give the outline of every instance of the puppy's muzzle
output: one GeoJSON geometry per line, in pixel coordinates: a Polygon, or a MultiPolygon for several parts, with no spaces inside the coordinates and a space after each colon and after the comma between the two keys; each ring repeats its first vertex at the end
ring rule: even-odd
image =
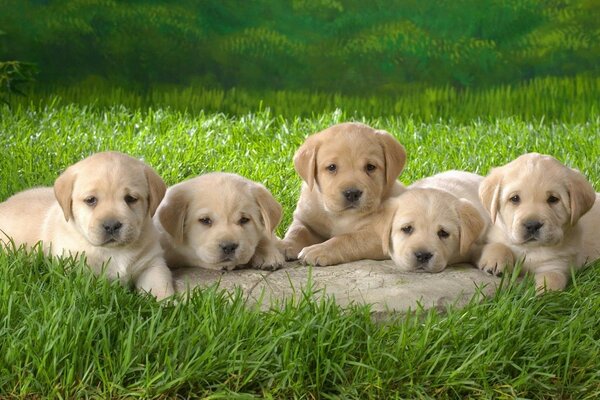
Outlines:
{"type": "Polygon", "coordinates": [[[234,255],[236,250],[239,246],[239,244],[234,242],[221,242],[219,245],[224,256],[229,257],[233,256],[234,255]]]}
{"type": "Polygon", "coordinates": [[[537,220],[528,220],[523,223],[523,227],[524,239],[527,240],[535,240],[539,237],[540,229],[545,225],[541,222],[537,220]]]}
{"type": "Polygon", "coordinates": [[[418,251],[414,253],[418,265],[419,263],[420,267],[429,262],[429,261],[433,256],[434,255],[430,252],[426,251],[418,251]]]}
{"type": "Polygon", "coordinates": [[[102,222],[102,227],[104,230],[104,234],[106,239],[106,243],[117,242],[119,239],[123,225],[119,220],[110,219],[102,222]]]}
{"type": "Polygon", "coordinates": [[[363,193],[364,192],[360,190],[355,188],[349,188],[351,189],[344,190],[342,193],[347,202],[353,205],[357,203],[360,199],[363,193]]]}

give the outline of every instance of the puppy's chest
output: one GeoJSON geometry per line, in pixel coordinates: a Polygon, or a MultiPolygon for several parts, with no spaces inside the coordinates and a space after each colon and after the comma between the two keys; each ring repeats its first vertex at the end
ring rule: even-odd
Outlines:
{"type": "Polygon", "coordinates": [[[335,216],[331,218],[331,222],[329,236],[331,237],[355,232],[364,228],[368,223],[367,219],[363,217],[351,216],[353,215],[348,216],[342,215],[344,216],[335,216]]]}
{"type": "Polygon", "coordinates": [[[136,262],[136,257],[131,252],[119,251],[107,251],[103,249],[102,250],[88,251],[86,252],[86,256],[89,266],[97,273],[101,273],[104,267],[106,276],[112,279],[120,279],[122,280],[128,278],[131,273],[132,268],[136,262]]]}

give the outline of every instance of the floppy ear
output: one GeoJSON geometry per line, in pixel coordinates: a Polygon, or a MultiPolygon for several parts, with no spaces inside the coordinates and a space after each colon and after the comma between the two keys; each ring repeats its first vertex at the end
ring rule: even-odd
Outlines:
{"type": "Polygon", "coordinates": [[[294,167],[297,172],[308,185],[309,189],[312,190],[316,177],[317,172],[316,167],[316,157],[318,149],[320,145],[320,141],[317,133],[308,137],[301,147],[296,152],[294,156],[294,167]]]}
{"type": "Polygon", "coordinates": [[[383,224],[383,228],[381,232],[381,240],[383,253],[386,255],[389,255],[391,249],[390,248],[391,232],[397,208],[395,206],[393,210],[386,214],[386,218],[383,224]]]}
{"type": "Polygon", "coordinates": [[[469,251],[472,245],[481,235],[485,227],[485,222],[478,210],[474,207],[472,203],[464,199],[459,199],[456,209],[459,216],[460,222],[459,249],[461,255],[466,255],[469,251]]]}
{"type": "Polygon", "coordinates": [[[571,169],[568,178],[567,188],[570,198],[571,225],[575,225],[582,215],[591,209],[594,204],[596,197],[594,189],[587,179],[577,170],[571,169]]]}
{"type": "Polygon", "coordinates": [[[181,243],[184,239],[184,225],[189,201],[184,190],[172,189],[172,191],[158,211],[158,218],[164,230],[168,233],[177,241],[181,243]]]}
{"type": "Polygon", "coordinates": [[[154,215],[158,206],[164,197],[166,192],[166,185],[162,179],[153,169],[146,165],[144,165],[144,171],[149,189],[148,207],[148,211],[151,217],[154,215]]]}
{"type": "Polygon", "coordinates": [[[406,161],[406,152],[403,146],[388,132],[381,130],[376,131],[383,150],[385,163],[386,192],[390,190],[403,169],[406,161]]]}
{"type": "Polygon", "coordinates": [[[494,168],[491,172],[480,184],[479,189],[479,197],[483,205],[490,214],[492,223],[496,223],[495,222],[500,204],[500,196],[502,177],[502,173],[500,168],[494,168]]]}
{"type": "Polygon", "coordinates": [[[282,207],[275,199],[269,191],[261,184],[255,183],[253,190],[255,199],[259,207],[264,225],[267,232],[272,233],[275,229],[281,220],[282,214],[282,207]]]}
{"type": "Polygon", "coordinates": [[[54,193],[57,200],[63,212],[65,220],[68,222],[73,217],[72,208],[72,195],[74,182],[76,178],[76,174],[70,166],[55,180],[54,187],[54,193]]]}

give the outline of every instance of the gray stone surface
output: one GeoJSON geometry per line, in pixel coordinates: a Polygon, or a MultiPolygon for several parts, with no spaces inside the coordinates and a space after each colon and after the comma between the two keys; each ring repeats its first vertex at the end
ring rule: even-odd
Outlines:
{"type": "Polygon", "coordinates": [[[402,312],[414,309],[420,305],[426,308],[436,307],[441,308],[449,304],[461,306],[467,303],[477,291],[487,295],[492,294],[500,282],[499,278],[488,275],[469,265],[450,267],[438,274],[400,272],[391,261],[362,260],[350,263],[326,267],[309,267],[294,263],[290,263],[282,269],[272,272],[249,269],[224,272],[197,268],[189,268],[174,270],[174,277],[177,290],[181,291],[199,286],[206,287],[218,283],[219,287],[228,290],[241,289],[249,301],[254,303],[259,301],[263,308],[269,308],[274,302],[300,298],[304,287],[311,281],[315,298],[325,295],[335,297],[337,303],[344,306],[354,303],[370,303],[374,313],[402,312]]]}

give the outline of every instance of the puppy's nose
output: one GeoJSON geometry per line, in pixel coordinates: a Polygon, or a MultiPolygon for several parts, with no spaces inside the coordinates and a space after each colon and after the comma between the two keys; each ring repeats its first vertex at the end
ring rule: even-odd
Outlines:
{"type": "Polygon", "coordinates": [[[233,254],[238,247],[239,245],[238,243],[230,242],[224,242],[219,244],[220,247],[225,255],[229,255],[233,254]]]}
{"type": "Polygon", "coordinates": [[[543,225],[544,224],[540,222],[535,220],[529,220],[531,221],[527,221],[523,224],[527,232],[527,233],[532,235],[538,232],[539,230],[543,225]]]}
{"type": "Polygon", "coordinates": [[[359,200],[363,192],[361,190],[355,189],[348,189],[343,192],[344,197],[350,202],[353,203],[359,200]]]}
{"type": "Polygon", "coordinates": [[[122,226],[121,222],[117,220],[106,220],[108,221],[104,221],[102,225],[106,233],[111,234],[111,235],[117,233],[122,226]]]}
{"type": "Polygon", "coordinates": [[[419,263],[425,263],[430,260],[433,256],[433,254],[429,252],[425,251],[417,251],[419,252],[415,252],[414,254],[416,258],[419,263]]]}

